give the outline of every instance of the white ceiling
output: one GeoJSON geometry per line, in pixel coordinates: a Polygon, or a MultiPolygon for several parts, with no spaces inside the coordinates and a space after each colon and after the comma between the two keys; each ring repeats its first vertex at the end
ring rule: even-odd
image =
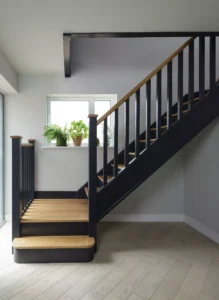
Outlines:
{"type": "Polygon", "coordinates": [[[18,73],[45,74],[64,73],[62,36],[63,32],[93,32],[140,31],[219,31],[219,0],[165,0],[96,0],[0,0],[0,48],[6,57],[18,73]]]}

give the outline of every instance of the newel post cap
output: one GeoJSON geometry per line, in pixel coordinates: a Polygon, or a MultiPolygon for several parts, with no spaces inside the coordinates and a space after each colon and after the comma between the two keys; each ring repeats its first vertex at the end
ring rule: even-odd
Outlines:
{"type": "Polygon", "coordinates": [[[15,139],[21,139],[23,137],[19,136],[10,136],[10,138],[15,139]]]}
{"type": "Polygon", "coordinates": [[[89,113],[88,118],[97,118],[99,116],[96,114],[90,114],[89,113]]]}

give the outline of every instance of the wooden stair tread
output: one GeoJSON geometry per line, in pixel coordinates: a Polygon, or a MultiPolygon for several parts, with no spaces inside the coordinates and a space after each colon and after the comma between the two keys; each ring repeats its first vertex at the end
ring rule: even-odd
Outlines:
{"type": "MultiPolygon", "coordinates": [[[[113,177],[114,176],[107,176],[107,182],[111,180],[113,177]]],[[[99,175],[98,177],[103,183],[103,175],[99,175]]]]}
{"type": "Polygon", "coordinates": [[[135,156],[135,152],[129,152],[129,155],[134,156],[135,156]]]}
{"type": "MultiPolygon", "coordinates": [[[[183,101],[183,105],[189,104],[188,103],[188,101],[184,102],[183,101]]],[[[193,100],[194,101],[198,101],[199,99],[199,97],[198,97],[193,100]]]]}
{"type": "MultiPolygon", "coordinates": [[[[188,112],[190,110],[184,110],[183,112],[184,114],[188,112]]],[[[173,117],[178,115],[178,113],[174,113],[176,114],[172,114],[173,117]]],[[[167,119],[167,116],[165,116],[165,119],[167,119]]]]}
{"type": "Polygon", "coordinates": [[[42,199],[35,199],[25,213],[20,220],[21,223],[51,223],[56,222],[54,223],[69,222],[88,222],[89,218],[88,217],[88,203],[87,199],[62,199],[64,200],[58,199],[50,199],[46,200],[42,199]]]}
{"type": "MultiPolygon", "coordinates": [[[[124,164],[118,164],[118,169],[122,169],[126,167],[125,166],[124,164]]],[[[110,165],[114,167],[114,164],[112,164],[110,165]]]]}
{"type": "MultiPolygon", "coordinates": [[[[161,129],[167,128],[167,125],[163,125],[162,127],[161,125],[161,129]]],[[[156,131],[156,127],[152,128],[151,127],[151,131],[156,131]]]]}
{"type": "Polygon", "coordinates": [[[94,238],[87,236],[29,236],[25,237],[15,238],[13,241],[13,247],[17,249],[81,249],[90,248],[94,247],[95,243],[95,242],[94,238]]]}
{"type": "MultiPolygon", "coordinates": [[[[85,192],[88,197],[88,187],[83,188],[85,189],[85,192]]],[[[97,189],[96,187],[97,191],[101,188],[97,187],[97,189]]]]}
{"type": "MultiPolygon", "coordinates": [[[[150,139],[151,142],[155,142],[157,140],[155,139],[150,139]]],[[[145,138],[144,140],[140,140],[140,142],[146,142],[145,138]]]]}

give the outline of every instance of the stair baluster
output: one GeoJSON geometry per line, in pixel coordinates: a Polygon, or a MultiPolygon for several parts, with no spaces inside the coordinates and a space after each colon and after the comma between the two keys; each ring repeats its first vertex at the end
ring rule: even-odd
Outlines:
{"type": "Polygon", "coordinates": [[[167,68],[167,131],[172,125],[172,97],[173,93],[172,88],[172,61],[168,63],[167,68]]]}
{"type": "Polygon", "coordinates": [[[103,184],[104,186],[107,185],[107,175],[108,171],[107,158],[107,147],[108,149],[107,140],[107,117],[104,121],[103,134],[103,184]]]}
{"type": "Polygon", "coordinates": [[[136,91],[135,96],[136,96],[135,103],[135,157],[137,158],[139,155],[139,145],[140,129],[140,89],[136,91]]]}
{"type": "Polygon", "coordinates": [[[114,163],[113,172],[113,176],[116,177],[118,173],[118,109],[116,109],[114,115],[115,118],[114,123],[115,121],[114,126],[114,163]]]}
{"type": "Polygon", "coordinates": [[[178,120],[180,120],[182,118],[183,114],[183,51],[181,51],[178,55],[178,103],[177,107],[178,111],[177,112],[178,120]]]}
{"type": "Polygon", "coordinates": [[[30,194],[30,199],[32,200],[34,199],[35,183],[35,157],[34,153],[35,145],[35,140],[33,139],[29,139],[28,142],[34,146],[31,148],[30,149],[30,175],[31,173],[30,189],[31,193],[30,194]]]}
{"type": "Polygon", "coordinates": [[[193,40],[189,46],[189,62],[188,60],[189,65],[188,84],[188,110],[191,110],[194,104],[194,42],[193,40]]]}
{"type": "Polygon", "coordinates": [[[22,195],[23,193],[22,202],[22,215],[25,211],[26,203],[26,177],[27,179],[26,174],[26,157],[25,148],[22,147],[21,152],[22,150],[22,162],[21,160],[22,167],[21,165],[22,171],[22,195]]]}
{"type": "Polygon", "coordinates": [[[96,197],[97,191],[96,193],[97,181],[96,177],[97,171],[97,119],[98,115],[93,114],[89,114],[91,115],[88,115],[89,121],[89,162],[88,179],[89,201],[89,235],[90,237],[94,237],[96,240],[96,231],[97,211],[97,206],[96,197]]]}
{"type": "Polygon", "coordinates": [[[124,163],[125,167],[127,167],[129,163],[129,97],[125,104],[125,117],[124,115],[125,119],[124,117],[125,121],[124,123],[125,129],[125,138],[124,155],[124,163]]]}
{"type": "Polygon", "coordinates": [[[157,74],[157,91],[156,108],[156,139],[159,139],[161,132],[161,111],[162,93],[162,71],[160,70],[157,74]]]}
{"type": "Polygon", "coordinates": [[[216,38],[217,37],[213,36],[211,37],[210,38],[210,91],[214,90],[216,86],[215,84],[216,76],[216,38]]]}
{"type": "Polygon", "coordinates": [[[204,36],[200,36],[199,39],[199,98],[201,102],[204,98],[205,94],[205,38],[204,36]]]}
{"type": "Polygon", "coordinates": [[[147,150],[148,149],[150,145],[151,129],[151,80],[149,80],[146,84],[146,143],[145,141],[147,150]]]}
{"type": "Polygon", "coordinates": [[[21,195],[22,197],[20,186],[21,188],[21,157],[22,153],[21,148],[21,137],[19,136],[11,136],[12,140],[12,240],[17,237],[20,237],[20,217],[22,213],[22,208],[21,195]]]}

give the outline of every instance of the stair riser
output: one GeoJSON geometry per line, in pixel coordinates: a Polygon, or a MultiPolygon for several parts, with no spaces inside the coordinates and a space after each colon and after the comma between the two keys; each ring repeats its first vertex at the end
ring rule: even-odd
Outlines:
{"type": "Polygon", "coordinates": [[[76,222],[72,223],[68,222],[69,223],[21,223],[21,236],[43,236],[70,235],[87,235],[88,233],[88,223],[86,222],[76,222]]]}
{"type": "Polygon", "coordinates": [[[78,262],[89,262],[93,260],[94,256],[94,246],[93,248],[83,249],[33,249],[29,250],[23,249],[14,249],[14,261],[17,263],[57,263],[78,262]]]}

